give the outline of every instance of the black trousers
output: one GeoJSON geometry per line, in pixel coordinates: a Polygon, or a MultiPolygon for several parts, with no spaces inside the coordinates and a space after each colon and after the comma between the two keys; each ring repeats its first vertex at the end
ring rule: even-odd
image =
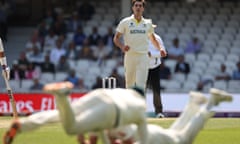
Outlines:
{"type": "Polygon", "coordinates": [[[158,67],[151,69],[149,69],[147,84],[148,87],[152,89],[153,93],[153,102],[155,110],[155,114],[162,113],[163,108],[162,103],[160,92],[160,74],[159,76],[160,70],[160,64],[158,67]]]}

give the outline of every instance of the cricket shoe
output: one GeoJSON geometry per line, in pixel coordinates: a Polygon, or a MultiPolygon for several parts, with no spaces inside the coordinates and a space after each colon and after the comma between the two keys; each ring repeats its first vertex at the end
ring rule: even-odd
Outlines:
{"type": "Polygon", "coordinates": [[[58,95],[64,95],[64,96],[69,94],[71,89],[74,87],[72,83],[70,82],[56,82],[58,83],[53,83],[47,84],[44,86],[43,91],[58,95]]]}
{"type": "Polygon", "coordinates": [[[194,91],[190,91],[189,96],[190,94],[190,100],[199,105],[203,104],[207,102],[207,99],[202,93],[194,91]]]}
{"type": "Polygon", "coordinates": [[[158,113],[156,116],[156,118],[165,118],[164,114],[162,113],[158,113]]]}
{"type": "Polygon", "coordinates": [[[214,104],[214,105],[218,105],[219,103],[224,101],[229,102],[233,101],[232,100],[232,96],[228,93],[225,91],[214,88],[211,88],[210,91],[214,104]]]}
{"type": "Polygon", "coordinates": [[[11,126],[9,130],[4,134],[3,139],[3,144],[11,144],[12,143],[20,128],[20,123],[18,121],[14,121],[11,126]]]}

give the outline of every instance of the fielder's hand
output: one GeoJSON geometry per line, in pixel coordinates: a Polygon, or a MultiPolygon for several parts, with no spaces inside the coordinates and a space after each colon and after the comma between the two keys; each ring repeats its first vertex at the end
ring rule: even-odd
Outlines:
{"type": "Polygon", "coordinates": [[[126,45],[126,47],[125,45],[122,49],[123,52],[127,52],[130,48],[130,47],[126,45]]]}
{"type": "Polygon", "coordinates": [[[10,68],[7,66],[2,66],[2,75],[7,78],[8,81],[10,78],[10,68]]]}

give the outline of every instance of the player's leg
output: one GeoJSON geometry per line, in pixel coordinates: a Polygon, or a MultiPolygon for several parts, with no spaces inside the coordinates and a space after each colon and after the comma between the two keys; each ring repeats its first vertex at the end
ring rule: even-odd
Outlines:
{"type": "Polygon", "coordinates": [[[34,130],[45,124],[55,122],[59,122],[59,115],[57,110],[51,110],[47,111],[44,111],[33,114],[25,118],[23,118],[16,120],[13,121],[10,127],[4,135],[3,138],[3,144],[11,144],[13,140],[18,133],[26,132],[29,131],[34,130]]]}
{"type": "Polygon", "coordinates": [[[125,75],[125,87],[128,88],[129,88],[135,85],[136,81],[136,62],[135,55],[126,53],[124,57],[124,61],[125,75]]]}
{"type": "Polygon", "coordinates": [[[138,63],[137,62],[136,73],[136,86],[140,87],[140,88],[144,89],[145,92],[147,79],[148,78],[148,74],[149,66],[148,68],[149,62],[149,58],[147,54],[135,54],[137,55],[136,58],[136,59],[138,63]]]}
{"type": "Polygon", "coordinates": [[[196,137],[199,132],[203,127],[207,120],[213,116],[214,114],[214,112],[209,111],[203,107],[197,112],[197,113],[189,122],[180,133],[181,134],[180,138],[182,139],[180,140],[185,142],[183,143],[189,143],[189,144],[193,142],[194,138],[196,137]]]}
{"type": "Polygon", "coordinates": [[[181,114],[170,127],[170,129],[180,130],[185,126],[195,113],[199,110],[201,104],[205,103],[206,101],[206,99],[202,93],[198,92],[191,91],[189,94],[189,101],[185,107],[182,113],[181,114]]]}
{"type": "Polygon", "coordinates": [[[75,116],[68,99],[68,95],[70,94],[70,90],[74,87],[73,86],[71,83],[67,82],[63,82],[59,83],[55,83],[47,84],[44,88],[45,91],[51,93],[57,97],[55,97],[56,99],[57,107],[59,111],[60,118],[63,126],[65,130],[68,134],[71,133],[72,129],[74,129],[75,125],[75,116]]]}
{"type": "Polygon", "coordinates": [[[160,94],[160,78],[159,74],[160,66],[157,67],[153,69],[149,69],[148,80],[149,80],[149,84],[151,85],[153,93],[153,102],[155,110],[155,115],[156,113],[157,117],[163,117],[165,116],[161,113],[163,112],[162,109],[163,109],[162,102],[160,94]]]}
{"type": "Polygon", "coordinates": [[[232,101],[232,96],[228,93],[225,91],[213,88],[210,89],[210,94],[211,94],[210,98],[206,106],[208,108],[206,109],[210,109],[214,106],[217,106],[220,102],[225,101],[232,101]]]}
{"type": "Polygon", "coordinates": [[[210,110],[213,106],[217,106],[218,105],[222,102],[228,102],[232,101],[232,96],[229,94],[227,92],[216,89],[211,89],[210,91],[211,95],[210,98],[206,104],[202,106],[198,113],[192,118],[183,130],[182,132],[182,136],[188,143],[192,143],[194,139],[198,133],[203,127],[207,120],[213,116],[214,114],[214,112],[210,110]]]}

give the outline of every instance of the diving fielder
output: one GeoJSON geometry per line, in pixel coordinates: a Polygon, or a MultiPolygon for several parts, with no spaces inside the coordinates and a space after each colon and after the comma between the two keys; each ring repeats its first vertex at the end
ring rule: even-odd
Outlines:
{"type": "Polygon", "coordinates": [[[144,92],[140,88],[126,89],[122,89],[118,88],[114,89],[97,89],[92,91],[88,93],[83,97],[74,102],[70,105],[68,100],[68,96],[73,85],[68,82],[62,82],[58,83],[47,84],[44,88],[44,90],[55,95],[56,96],[57,108],[59,110],[54,110],[44,111],[37,113],[31,115],[31,116],[14,121],[9,129],[5,134],[3,138],[3,144],[11,144],[14,138],[18,133],[33,130],[47,123],[61,121],[63,127],[67,134],[72,135],[76,135],[83,134],[89,132],[100,132],[101,135],[105,144],[109,144],[109,140],[103,131],[106,129],[112,129],[120,126],[127,125],[133,123],[137,125],[141,144],[147,144],[146,114],[145,116],[146,107],[145,100],[143,96],[144,92]]]}
{"type": "MultiPolygon", "coordinates": [[[[211,89],[210,91],[211,95],[210,99],[207,100],[202,93],[196,92],[190,92],[190,99],[183,112],[177,120],[167,129],[165,129],[157,125],[151,124],[147,124],[148,136],[148,144],[192,144],[192,143],[199,132],[203,127],[207,120],[212,117],[214,113],[211,109],[215,106],[219,105],[221,102],[232,101],[231,95],[223,91],[216,89],[211,89]]],[[[139,137],[135,134],[137,134],[136,129],[137,129],[136,125],[132,124],[127,126],[120,127],[116,129],[109,131],[110,138],[119,139],[123,142],[120,144],[132,144],[137,141],[138,141],[139,137]]]]}

